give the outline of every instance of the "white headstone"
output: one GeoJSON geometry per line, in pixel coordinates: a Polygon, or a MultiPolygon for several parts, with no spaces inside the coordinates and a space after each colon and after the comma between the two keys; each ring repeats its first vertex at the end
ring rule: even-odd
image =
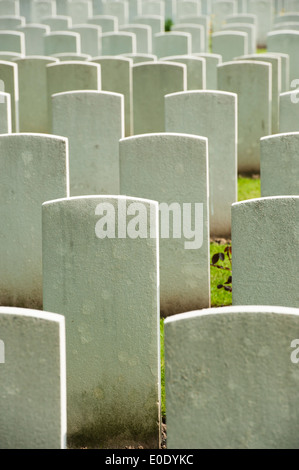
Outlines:
{"type": "Polygon", "coordinates": [[[110,33],[103,33],[101,37],[102,39],[102,55],[120,55],[124,53],[136,53],[136,37],[134,33],[126,32],[112,32],[110,33]]]}
{"type": "Polygon", "coordinates": [[[165,17],[165,5],[164,1],[150,0],[145,1],[142,1],[141,6],[141,14],[144,15],[156,15],[160,16],[165,17]]]}
{"type": "Polygon", "coordinates": [[[62,53],[81,53],[81,41],[80,34],[75,32],[67,31],[63,32],[55,31],[44,35],[44,54],[50,56],[53,54],[62,53]]]}
{"type": "Polygon", "coordinates": [[[178,32],[166,32],[164,33],[160,33],[155,35],[153,41],[153,53],[159,58],[167,56],[176,55],[190,55],[192,52],[192,37],[190,33],[178,32]]]}
{"type": "Polygon", "coordinates": [[[5,362],[0,365],[0,401],[1,405],[0,428],[0,449],[66,449],[66,358],[65,335],[65,316],[42,311],[28,309],[5,307],[0,307],[0,331],[1,341],[5,348],[5,362]]]}
{"type": "Polygon", "coordinates": [[[132,59],[125,57],[102,56],[91,58],[94,63],[100,64],[101,68],[101,76],[102,90],[122,94],[124,97],[124,102],[125,136],[129,136],[133,134],[133,82],[132,69],[133,63],[132,59]]]}
{"type": "Polygon", "coordinates": [[[25,24],[25,17],[21,17],[6,15],[8,16],[0,16],[0,30],[11,30],[9,31],[15,30],[20,26],[24,26],[25,24]]]}
{"type": "Polygon", "coordinates": [[[212,25],[212,31],[215,32],[219,31],[225,22],[225,18],[228,16],[233,15],[237,13],[237,6],[234,0],[213,0],[212,5],[212,13],[211,17],[212,25]]]}
{"type": "Polygon", "coordinates": [[[196,57],[192,55],[188,56],[189,55],[182,55],[178,56],[174,56],[164,57],[159,60],[166,61],[182,63],[187,66],[187,90],[201,90],[206,88],[206,62],[204,58],[196,57]]]}
{"type": "Polygon", "coordinates": [[[87,54],[91,56],[96,56],[101,54],[101,48],[102,50],[101,41],[101,36],[102,32],[100,27],[96,25],[87,24],[83,25],[84,24],[77,24],[79,25],[74,25],[68,30],[72,32],[79,33],[80,37],[81,51],[82,53],[87,54]]]}
{"type": "Polygon", "coordinates": [[[204,27],[205,43],[205,51],[208,51],[209,44],[210,30],[210,17],[208,16],[202,15],[196,16],[192,15],[194,16],[184,16],[177,20],[174,26],[178,26],[181,24],[190,24],[199,25],[204,27]]]}
{"type": "Polygon", "coordinates": [[[124,137],[124,109],[123,96],[115,93],[96,91],[73,91],[52,95],[52,132],[68,138],[69,148],[70,195],[74,196],[98,194],[119,194],[119,140],[124,137]]]}
{"type": "Polygon", "coordinates": [[[262,138],[260,143],[261,147],[261,197],[286,195],[299,195],[298,179],[299,179],[298,171],[299,165],[298,145],[299,141],[299,132],[288,132],[262,138]]]}
{"type": "Polygon", "coordinates": [[[58,16],[54,16],[46,17],[41,18],[41,23],[49,26],[52,32],[53,31],[63,31],[68,29],[72,27],[72,18],[67,16],[61,15],[58,16]]]}
{"type": "Polygon", "coordinates": [[[105,15],[109,15],[114,16],[118,18],[118,24],[120,25],[127,24],[129,21],[129,8],[128,6],[129,2],[125,0],[121,1],[122,0],[113,0],[115,1],[110,1],[103,3],[103,14],[105,15]]]}
{"type": "Polygon", "coordinates": [[[0,305],[42,309],[42,252],[41,207],[42,203],[50,198],[63,197],[68,197],[68,165],[67,142],[65,138],[40,134],[8,134],[0,136],[0,176],[1,180],[0,189],[0,218],[6,222],[1,227],[0,236],[1,258],[0,287],[0,305]]]}
{"type": "Polygon", "coordinates": [[[248,34],[248,53],[251,54],[255,54],[256,52],[256,48],[257,44],[256,39],[256,26],[252,24],[240,23],[230,23],[222,26],[222,30],[225,31],[229,30],[230,31],[240,31],[248,34]]]}
{"type": "Polygon", "coordinates": [[[64,313],[66,321],[66,331],[68,430],[69,442],[80,446],[91,443],[100,447],[121,448],[128,446],[147,445],[150,449],[158,448],[160,443],[160,392],[159,265],[157,236],[144,238],[139,237],[137,217],[142,231],[157,233],[158,213],[157,202],[120,196],[87,196],[46,202],[43,206],[43,224],[44,308],[64,313]],[[142,216],[135,215],[141,210],[142,216]]]}
{"type": "Polygon", "coordinates": [[[299,340],[292,346],[294,339],[298,338],[299,318],[299,309],[280,307],[257,306],[224,307],[183,313],[165,320],[165,373],[167,416],[167,449],[290,449],[299,447],[297,437],[299,428],[296,410],[299,406],[298,391],[299,370],[297,354],[299,340]]]}
{"type": "Polygon", "coordinates": [[[31,23],[42,23],[42,18],[45,17],[52,16],[56,15],[56,2],[52,0],[34,0],[32,1],[31,12],[31,23]]]}
{"type": "Polygon", "coordinates": [[[299,272],[298,253],[296,249],[298,242],[298,230],[299,196],[276,196],[274,197],[264,197],[238,203],[232,205],[232,241],[233,251],[232,274],[232,297],[233,305],[282,305],[288,307],[295,307],[299,305],[297,289],[297,283],[299,272]]]}
{"type": "Polygon", "coordinates": [[[299,131],[299,95],[296,89],[292,91],[280,94],[280,103],[279,126],[279,132],[282,133],[295,132],[299,131]]]}
{"type": "Polygon", "coordinates": [[[171,30],[174,32],[184,32],[190,34],[191,34],[191,52],[194,53],[206,52],[205,31],[204,26],[201,25],[182,23],[180,24],[174,25],[171,30]]]}
{"type": "Polygon", "coordinates": [[[257,16],[257,46],[264,49],[267,45],[267,34],[272,30],[274,13],[274,6],[272,0],[250,0],[248,7],[248,12],[257,16]]]}
{"type": "Polygon", "coordinates": [[[19,96],[18,71],[17,64],[7,61],[0,61],[0,81],[1,91],[3,91],[10,94],[11,100],[11,108],[12,128],[12,132],[17,132],[19,128],[18,106],[19,96]]]}
{"type": "Polygon", "coordinates": [[[66,16],[70,16],[72,19],[72,23],[75,24],[86,23],[88,18],[92,17],[92,4],[91,0],[72,0],[68,2],[67,7],[67,11],[66,16]]]}
{"type": "Polygon", "coordinates": [[[133,19],[133,23],[149,25],[151,27],[152,33],[152,39],[154,39],[155,34],[156,34],[164,32],[164,18],[160,16],[156,15],[141,15],[143,16],[138,16],[133,19]]]}
{"type": "Polygon", "coordinates": [[[139,134],[157,132],[164,132],[165,127],[164,120],[164,95],[179,91],[186,91],[187,87],[187,66],[184,64],[158,61],[133,65],[133,112],[134,134],[139,134]]]}
{"type": "Polygon", "coordinates": [[[38,56],[28,56],[14,61],[18,65],[19,88],[19,132],[44,133],[48,133],[50,129],[50,123],[48,120],[48,106],[47,83],[47,77],[46,66],[51,63],[57,63],[59,60],[52,57],[38,56]]]}
{"type": "Polygon", "coordinates": [[[206,62],[206,88],[212,90],[217,90],[217,69],[218,65],[222,63],[222,56],[218,54],[212,53],[199,53],[195,54],[192,54],[196,57],[204,58],[206,62]]]}
{"type": "Polygon", "coordinates": [[[27,56],[38,55],[44,55],[44,35],[50,34],[50,27],[46,25],[36,24],[28,24],[22,27],[18,27],[18,31],[23,32],[25,37],[25,48],[27,56]]]}
{"type": "Polygon", "coordinates": [[[0,5],[0,16],[4,16],[8,15],[19,16],[20,14],[20,6],[19,1],[11,0],[1,0],[0,5]]]}
{"type": "Polygon", "coordinates": [[[19,53],[24,55],[25,53],[25,37],[23,32],[19,31],[13,31],[1,30],[0,33],[0,51],[3,52],[14,52],[19,53]]]}
{"type": "Polygon", "coordinates": [[[212,52],[221,55],[223,62],[228,62],[233,60],[237,56],[241,55],[248,54],[248,34],[243,32],[235,31],[219,31],[212,34],[212,52]]]}
{"type": "Polygon", "coordinates": [[[229,238],[231,234],[231,204],[237,201],[237,94],[218,91],[190,91],[186,92],[170,94],[165,97],[165,126],[166,132],[181,132],[201,136],[208,138],[209,168],[209,196],[210,218],[210,230],[211,236],[229,238]]]}
{"type": "Polygon", "coordinates": [[[120,141],[120,174],[121,194],[150,198],[159,202],[160,218],[160,274],[161,278],[160,293],[161,315],[166,316],[175,314],[189,309],[210,307],[209,228],[208,191],[208,166],[207,139],[193,135],[169,133],[159,133],[150,135],[134,136],[120,141]]]}
{"type": "Polygon", "coordinates": [[[189,16],[194,15],[196,16],[201,14],[201,12],[200,3],[196,0],[177,0],[176,13],[176,18],[179,19],[184,16],[189,16]]]}
{"type": "Polygon", "coordinates": [[[117,32],[118,30],[118,18],[114,16],[108,15],[98,15],[91,18],[88,18],[87,21],[88,24],[94,24],[100,26],[102,30],[102,33],[111,32],[117,32]]]}
{"type": "Polygon", "coordinates": [[[150,25],[127,24],[119,27],[119,32],[127,32],[134,33],[136,37],[136,53],[141,53],[150,54],[152,51],[152,34],[150,25]]]}
{"type": "Polygon", "coordinates": [[[272,108],[271,106],[272,94],[271,86],[272,82],[272,65],[266,62],[241,60],[223,63],[218,66],[218,89],[221,90],[236,93],[238,96],[238,173],[259,173],[260,169],[260,147],[259,142],[261,137],[271,134],[271,124],[272,108]]]}
{"type": "Polygon", "coordinates": [[[289,60],[290,70],[289,81],[290,79],[289,89],[290,89],[292,81],[299,78],[299,66],[297,58],[298,49],[299,45],[299,31],[291,30],[283,30],[279,31],[273,31],[268,34],[267,39],[267,48],[268,52],[281,52],[289,55],[289,60]]]}

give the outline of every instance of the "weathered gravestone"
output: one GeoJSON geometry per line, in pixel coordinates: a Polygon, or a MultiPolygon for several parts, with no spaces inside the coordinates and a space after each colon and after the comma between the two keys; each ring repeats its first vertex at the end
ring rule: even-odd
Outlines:
{"type": "Polygon", "coordinates": [[[164,61],[168,61],[182,63],[187,66],[187,90],[198,90],[206,88],[206,62],[204,58],[196,57],[192,55],[188,56],[189,55],[180,55],[176,56],[164,57],[159,60],[164,61]]]}
{"type": "Polygon", "coordinates": [[[281,79],[282,75],[281,58],[277,55],[271,55],[271,53],[260,53],[256,54],[245,55],[240,57],[234,58],[241,60],[254,60],[266,62],[270,63],[272,66],[272,112],[271,131],[274,135],[279,132],[279,96],[281,92],[281,79]]]}
{"type": "Polygon", "coordinates": [[[143,53],[147,54],[152,52],[152,38],[151,27],[148,25],[129,24],[118,27],[120,32],[127,32],[135,34],[136,40],[136,53],[143,53]]]}
{"type": "Polygon", "coordinates": [[[235,57],[239,55],[243,55],[248,53],[248,34],[243,32],[237,31],[220,31],[212,34],[212,49],[213,53],[221,55],[223,62],[227,62],[232,61],[235,57]]]}
{"type": "Polygon", "coordinates": [[[231,232],[231,204],[237,201],[237,94],[217,91],[194,91],[165,95],[165,132],[180,132],[202,136],[208,138],[209,167],[209,182],[210,232],[211,236],[230,238],[231,232]]]}
{"type": "Polygon", "coordinates": [[[107,2],[103,3],[103,14],[105,15],[109,15],[117,17],[119,26],[120,25],[127,24],[129,20],[129,10],[128,6],[129,2],[125,0],[121,1],[122,0],[115,0],[112,2],[107,2]]]}
{"type": "Polygon", "coordinates": [[[133,82],[132,72],[133,60],[127,57],[103,56],[101,57],[96,57],[92,58],[92,62],[100,64],[101,68],[101,76],[102,90],[124,94],[125,125],[125,135],[128,136],[132,135],[133,131],[133,88],[132,90],[133,82]]]}
{"type": "Polygon", "coordinates": [[[11,100],[11,108],[12,128],[12,132],[17,132],[19,128],[18,107],[19,94],[18,75],[18,69],[16,64],[8,61],[0,61],[0,81],[1,91],[3,91],[10,94],[11,100]]]}
{"type": "Polygon", "coordinates": [[[57,312],[64,312],[66,320],[67,394],[69,443],[74,446],[95,445],[99,447],[117,448],[132,445],[141,445],[152,449],[160,446],[160,393],[159,268],[157,228],[158,220],[158,202],[119,196],[88,196],[49,201],[43,205],[43,274],[44,308],[57,312]]]}
{"type": "Polygon", "coordinates": [[[298,434],[299,430],[298,413],[299,399],[297,391],[299,383],[298,348],[294,350],[293,341],[298,345],[299,309],[283,307],[258,306],[225,307],[184,313],[165,320],[165,372],[167,427],[167,449],[287,449],[298,448],[298,434]]]}
{"type": "Polygon", "coordinates": [[[186,91],[187,87],[187,69],[185,64],[157,61],[157,62],[142,63],[133,65],[133,112],[134,134],[139,134],[155,132],[163,132],[165,128],[164,121],[164,95],[179,91],[186,91]]]}
{"type": "Polygon", "coordinates": [[[196,53],[205,52],[206,50],[205,33],[204,26],[201,25],[181,23],[181,24],[174,25],[171,29],[174,32],[182,32],[187,33],[191,35],[191,51],[192,53],[196,53]]]}
{"type": "Polygon", "coordinates": [[[51,56],[58,53],[81,53],[81,39],[80,34],[76,32],[67,31],[63,32],[55,31],[44,35],[44,55],[51,56]]]}
{"type": "Polygon", "coordinates": [[[120,55],[124,53],[136,53],[136,37],[134,33],[124,32],[118,33],[120,32],[112,32],[110,33],[103,33],[101,37],[102,41],[102,55],[120,55]]]}
{"type": "Polygon", "coordinates": [[[248,7],[248,12],[257,16],[257,46],[264,49],[267,45],[267,34],[272,30],[274,13],[274,8],[272,0],[250,0],[248,7]]]}
{"type": "Polygon", "coordinates": [[[222,31],[239,31],[245,33],[247,33],[248,37],[248,53],[251,54],[255,54],[256,52],[256,26],[252,24],[240,23],[230,23],[222,26],[222,31]]]}
{"type": "Polygon", "coordinates": [[[34,23],[42,23],[42,18],[44,17],[51,16],[55,16],[56,14],[56,2],[52,0],[33,0],[31,6],[31,22],[34,23]]]}
{"type": "Polygon", "coordinates": [[[87,19],[87,23],[90,24],[95,24],[101,27],[102,31],[102,33],[111,32],[117,32],[118,30],[118,18],[110,15],[97,15],[87,19]]]}
{"type": "Polygon", "coordinates": [[[208,53],[197,53],[192,55],[196,56],[194,57],[204,58],[206,63],[206,88],[212,90],[217,90],[217,66],[222,63],[222,56],[218,54],[208,53]]]}
{"type": "Polygon", "coordinates": [[[48,108],[47,79],[46,66],[51,63],[57,63],[59,60],[52,57],[36,56],[28,56],[25,58],[14,60],[18,67],[19,87],[19,132],[46,133],[50,130],[50,123],[48,119],[48,108]]]}
{"type": "Polygon", "coordinates": [[[65,316],[36,310],[6,307],[0,307],[0,335],[5,355],[3,363],[0,363],[0,402],[1,406],[0,427],[0,449],[66,449],[66,370],[65,337],[65,316]]]}
{"type": "Polygon", "coordinates": [[[124,138],[124,109],[123,96],[115,93],[95,91],[74,91],[52,95],[52,132],[68,138],[69,148],[70,196],[101,194],[119,194],[119,139],[124,138]]]}
{"type": "Polygon", "coordinates": [[[11,31],[16,29],[20,26],[24,26],[25,24],[25,17],[19,17],[7,15],[8,16],[0,16],[0,30],[9,30],[11,31]]]}
{"type": "Polygon", "coordinates": [[[25,48],[27,56],[36,55],[40,56],[44,55],[44,36],[50,33],[50,27],[45,25],[33,24],[28,24],[22,27],[18,27],[18,31],[23,32],[25,37],[25,48]]]}
{"type": "Polygon", "coordinates": [[[221,90],[236,93],[238,96],[238,169],[239,173],[259,173],[260,169],[260,138],[271,133],[271,117],[272,113],[271,102],[272,93],[271,89],[272,75],[272,65],[266,62],[241,60],[237,61],[224,63],[218,66],[218,88],[221,90]]]}
{"type": "Polygon", "coordinates": [[[279,127],[279,132],[282,133],[295,132],[299,131],[299,92],[295,90],[288,92],[280,94],[280,104],[279,127]]]}
{"type": "Polygon", "coordinates": [[[283,30],[281,31],[273,31],[268,33],[267,38],[267,48],[268,52],[281,52],[289,55],[289,65],[290,69],[289,74],[290,83],[288,89],[290,89],[290,85],[294,79],[298,79],[299,75],[299,67],[297,58],[299,43],[299,31],[291,30],[283,30]]]}
{"type": "Polygon", "coordinates": [[[101,41],[101,30],[100,26],[88,24],[84,25],[79,23],[78,25],[74,25],[68,30],[72,32],[79,33],[80,36],[81,52],[87,54],[91,56],[96,56],[101,54],[101,48],[102,50],[101,41]]]}
{"type": "Polygon", "coordinates": [[[3,52],[14,52],[22,54],[25,54],[25,37],[23,32],[17,31],[12,31],[0,30],[0,51],[3,52]]]}
{"type": "Polygon", "coordinates": [[[153,199],[159,201],[160,217],[160,274],[161,278],[160,291],[161,315],[166,316],[196,308],[210,307],[209,248],[208,172],[207,138],[183,134],[167,133],[158,133],[149,135],[135,136],[120,141],[120,186],[122,194],[153,199]]]}
{"type": "Polygon", "coordinates": [[[72,27],[72,21],[71,17],[60,15],[59,16],[55,16],[45,17],[41,18],[41,23],[49,26],[52,32],[53,31],[64,31],[72,27]]]}
{"type": "Polygon", "coordinates": [[[81,61],[66,61],[59,63],[51,64],[47,65],[47,77],[48,99],[48,104],[49,122],[51,122],[52,116],[52,102],[51,97],[53,94],[67,91],[80,90],[101,90],[101,69],[99,64],[81,61]]]}
{"type": "Polygon", "coordinates": [[[299,196],[277,196],[273,197],[265,197],[232,204],[232,242],[233,250],[232,273],[233,282],[232,297],[233,305],[283,305],[289,307],[297,307],[299,303],[297,286],[299,271],[297,256],[298,250],[299,196]]]}
{"type": "Polygon", "coordinates": [[[160,33],[155,35],[153,41],[153,53],[159,58],[167,56],[176,55],[190,55],[192,51],[192,37],[190,33],[176,32],[167,32],[165,33],[160,33]]]}
{"type": "Polygon", "coordinates": [[[3,91],[0,91],[0,134],[4,134],[11,133],[12,129],[11,108],[11,101],[10,94],[3,91]]]}
{"type": "Polygon", "coordinates": [[[42,241],[41,222],[41,206],[43,202],[52,198],[68,196],[68,165],[67,142],[65,138],[39,134],[9,134],[0,136],[0,162],[1,168],[0,175],[1,179],[0,190],[0,212],[1,220],[5,220],[5,224],[1,224],[0,235],[1,257],[0,290],[0,304],[19,307],[32,308],[42,308],[42,258],[41,245],[42,241]]]}
{"type": "Polygon", "coordinates": [[[288,132],[290,133],[277,134],[273,136],[269,136],[261,138],[261,197],[284,195],[299,195],[299,182],[298,167],[299,157],[298,152],[299,132],[288,132]]]}

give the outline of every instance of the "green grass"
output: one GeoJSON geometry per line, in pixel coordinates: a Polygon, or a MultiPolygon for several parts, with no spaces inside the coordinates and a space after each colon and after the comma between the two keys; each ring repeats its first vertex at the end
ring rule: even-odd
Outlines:
{"type": "MultiPolygon", "coordinates": [[[[211,294],[211,307],[229,306],[232,302],[232,294],[222,289],[217,289],[217,285],[225,282],[230,273],[227,271],[211,267],[210,270],[211,294]]],[[[260,197],[260,178],[240,177],[238,179],[238,200],[240,201],[260,197]]],[[[161,411],[162,417],[164,420],[166,416],[165,393],[165,369],[164,346],[164,320],[160,319],[160,324],[161,360],[161,411]]],[[[210,260],[214,254],[224,250],[226,245],[220,245],[215,242],[211,242],[210,247],[210,260]]],[[[221,264],[230,268],[230,264],[226,256],[225,259],[221,264]]]]}

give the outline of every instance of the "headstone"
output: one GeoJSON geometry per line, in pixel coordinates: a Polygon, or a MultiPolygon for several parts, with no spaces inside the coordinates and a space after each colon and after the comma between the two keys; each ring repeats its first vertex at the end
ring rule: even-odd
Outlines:
{"type": "Polygon", "coordinates": [[[68,10],[68,0],[56,0],[56,11],[57,15],[67,16],[68,10]]]}
{"type": "Polygon", "coordinates": [[[165,373],[167,416],[167,449],[276,449],[297,448],[298,423],[296,411],[298,407],[298,389],[299,371],[298,364],[292,362],[292,356],[297,351],[292,344],[299,328],[299,310],[285,307],[258,306],[223,307],[183,313],[165,320],[164,328],[165,354],[165,373]]]}
{"type": "Polygon", "coordinates": [[[110,1],[103,3],[103,14],[106,15],[114,16],[118,18],[118,24],[121,25],[127,24],[129,21],[129,14],[128,1],[124,0],[123,1],[119,0],[115,0],[110,2],[110,1]]]}
{"type": "Polygon", "coordinates": [[[34,0],[32,1],[31,18],[31,22],[34,23],[42,23],[42,18],[50,16],[55,16],[56,14],[56,2],[52,0],[34,0]]]}
{"type": "Polygon", "coordinates": [[[58,16],[54,16],[46,17],[41,18],[41,23],[49,26],[52,32],[53,31],[63,31],[68,29],[72,27],[72,18],[67,16],[61,15],[58,16]]]}
{"type": "Polygon", "coordinates": [[[274,24],[277,24],[281,22],[299,22],[299,12],[294,12],[290,13],[283,13],[285,14],[275,16],[274,20],[274,24]]]}
{"type": "Polygon", "coordinates": [[[23,32],[25,37],[25,45],[26,55],[30,56],[35,55],[44,55],[44,35],[50,34],[50,27],[45,25],[35,24],[28,24],[18,28],[18,31],[23,32]]]}
{"type": "Polygon", "coordinates": [[[259,142],[261,137],[271,134],[271,122],[272,110],[271,103],[272,93],[271,89],[272,77],[272,64],[264,62],[239,60],[241,61],[227,62],[218,66],[218,89],[238,94],[238,173],[259,173],[260,169],[260,147],[259,142]]]}
{"type": "Polygon", "coordinates": [[[47,77],[48,99],[48,104],[49,122],[51,122],[52,116],[52,102],[51,97],[53,94],[77,90],[101,90],[101,69],[99,64],[81,61],[66,61],[59,63],[51,64],[47,65],[47,77]]]}
{"type": "Polygon", "coordinates": [[[290,84],[294,80],[299,78],[299,66],[297,58],[298,49],[299,45],[299,31],[291,30],[283,30],[279,31],[273,31],[268,34],[267,39],[267,48],[268,52],[281,52],[289,55],[289,59],[290,71],[289,76],[290,84]]]}
{"type": "Polygon", "coordinates": [[[175,27],[180,25],[181,24],[192,24],[202,26],[204,27],[205,43],[205,50],[204,52],[208,51],[209,44],[210,30],[210,17],[208,16],[202,15],[196,16],[192,15],[194,16],[184,16],[178,19],[175,24],[175,27]]]}
{"type": "Polygon", "coordinates": [[[145,2],[143,1],[141,5],[141,14],[144,15],[156,15],[160,16],[165,17],[165,5],[164,1],[148,0],[145,2]]]}
{"type": "Polygon", "coordinates": [[[136,53],[136,37],[134,33],[124,32],[120,33],[116,32],[110,33],[103,33],[101,37],[102,39],[102,55],[120,55],[124,53],[136,53]]]}
{"type": "Polygon", "coordinates": [[[141,15],[143,16],[138,16],[133,19],[133,23],[149,25],[151,27],[152,33],[152,40],[154,40],[155,33],[156,34],[164,32],[164,21],[163,17],[156,15],[141,15]]]}
{"type": "Polygon", "coordinates": [[[225,17],[225,24],[238,23],[242,23],[251,24],[257,26],[257,16],[253,14],[247,13],[241,13],[243,14],[238,13],[240,14],[230,15],[225,17]]]}
{"type": "Polygon", "coordinates": [[[91,56],[96,56],[101,54],[101,30],[100,26],[88,24],[84,25],[78,24],[79,25],[74,25],[68,30],[80,34],[81,52],[87,54],[91,56]]]}
{"type": "Polygon", "coordinates": [[[286,195],[299,195],[298,179],[298,152],[299,132],[288,132],[262,138],[260,143],[261,147],[261,197],[286,195]]]}
{"type": "Polygon", "coordinates": [[[228,23],[230,24],[223,25],[222,30],[225,31],[229,30],[230,31],[240,31],[244,33],[247,33],[248,37],[248,53],[251,54],[255,54],[256,52],[256,26],[252,24],[240,23],[228,23]]]}
{"type": "Polygon", "coordinates": [[[124,138],[124,109],[123,96],[115,93],[96,91],[74,91],[56,94],[52,95],[52,132],[68,138],[69,148],[70,195],[74,196],[98,194],[119,194],[119,139],[124,138]]]}
{"type": "Polygon", "coordinates": [[[212,52],[221,55],[223,62],[228,62],[233,60],[235,56],[241,55],[248,54],[248,34],[243,32],[235,31],[220,31],[212,34],[212,52]]]}
{"type": "Polygon", "coordinates": [[[5,307],[0,307],[0,320],[1,340],[5,347],[5,362],[0,365],[0,400],[1,406],[0,429],[0,449],[66,449],[66,381],[65,324],[64,316],[42,311],[28,309],[5,307]]]}
{"type": "Polygon", "coordinates": [[[174,25],[171,30],[174,32],[182,32],[187,33],[191,35],[191,44],[192,42],[191,51],[192,53],[196,53],[205,52],[206,50],[205,35],[205,31],[203,26],[202,25],[190,24],[181,23],[181,24],[174,25]]]}
{"type": "Polygon", "coordinates": [[[206,138],[184,134],[166,133],[158,133],[149,135],[135,136],[120,141],[120,171],[121,193],[131,196],[138,194],[142,197],[154,199],[159,202],[160,218],[160,299],[161,315],[165,317],[190,309],[210,307],[209,242],[208,179],[208,165],[207,142],[206,138]],[[196,227],[196,231],[187,233],[191,228],[196,227]]]}
{"type": "Polygon", "coordinates": [[[118,30],[118,18],[110,15],[98,15],[91,18],[88,18],[87,21],[88,24],[94,24],[100,26],[102,30],[102,33],[111,32],[117,32],[118,30]]]}
{"type": "Polygon", "coordinates": [[[0,5],[0,16],[8,16],[6,15],[19,16],[20,14],[20,8],[19,3],[18,1],[8,0],[1,0],[0,5]]]}
{"type": "Polygon", "coordinates": [[[9,16],[0,16],[0,30],[10,30],[8,31],[16,30],[18,26],[24,26],[25,24],[25,17],[21,17],[11,16],[7,15],[9,16]]]}
{"type": "Polygon", "coordinates": [[[141,15],[142,5],[142,0],[130,0],[128,3],[128,11],[129,21],[130,23],[134,21],[134,18],[139,16],[141,15]]]}
{"type": "Polygon", "coordinates": [[[272,116],[271,131],[273,135],[279,132],[279,96],[281,92],[281,77],[282,73],[281,62],[281,58],[278,56],[272,56],[271,53],[261,53],[257,54],[254,54],[242,56],[236,59],[245,60],[255,60],[267,62],[272,65],[272,116]]]}
{"type": "Polygon", "coordinates": [[[129,24],[119,27],[119,32],[127,32],[135,34],[136,38],[136,53],[141,53],[150,54],[152,51],[152,38],[151,27],[148,25],[129,24]]]}
{"type": "Polygon", "coordinates": [[[103,57],[95,57],[91,60],[95,63],[100,64],[101,68],[101,76],[102,90],[122,94],[124,97],[124,102],[125,136],[129,136],[133,134],[133,82],[132,69],[133,63],[132,59],[125,57],[101,56],[103,57]]]}
{"type": "Polygon", "coordinates": [[[272,30],[274,13],[274,8],[272,0],[250,0],[248,5],[249,11],[247,12],[256,15],[257,19],[257,46],[264,49],[267,45],[267,34],[272,30]]]}
{"type": "Polygon", "coordinates": [[[10,94],[11,100],[11,108],[12,128],[12,132],[18,132],[19,127],[18,106],[19,96],[18,73],[18,69],[16,64],[11,62],[5,61],[0,61],[0,81],[1,91],[3,91],[10,94]]]}
{"type": "Polygon", "coordinates": [[[44,201],[55,198],[68,196],[68,171],[67,140],[61,137],[38,134],[8,134],[0,136],[0,175],[1,179],[0,192],[0,210],[1,220],[5,220],[5,224],[1,225],[0,237],[1,255],[0,296],[0,305],[42,309],[42,246],[41,206],[44,201]]]}
{"type": "Polygon", "coordinates": [[[44,54],[50,56],[53,54],[62,53],[81,53],[81,41],[80,34],[75,32],[67,31],[63,32],[55,31],[44,35],[44,54]]]}
{"type": "Polygon", "coordinates": [[[160,382],[159,279],[158,237],[139,238],[138,229],[132,216],[141,211],[143,215],[141,222],[143,233],[157,232],[158,202],[119,196],[88,196],[83,197],[61,199],[43,204],[43,219],[44,308],[57,312],[64,312],[67,332],[66,341],[67,373],[68,435],[70,445],[79,446],[92,444],[105,448],[123,448],[127,446],[147,446],[151,449],[158,448],[160,443],[160,382]],[[105,228],[105,220],[109,225],[109,232],[105,228]],[[108,220],[105,212],[109,213],[108,220]]]}
{"type": "Polygon", "coordinates": [[[238,203],[232,205],[232,241],[233,251],[232,274],[233,281],[232,290],[232,297],[233,305],[282,305],[288,307],[298,307],[297,281],[299,272],[296,247],[298,242],[298,228],[299,196],[282,196],[264,197],[238,203]]]}
{"type": "Polygon", "coordinates": [[[289,77],[290,70],[289,61],[289,55],[287,54],[276,52],[271,52],[267,53],[272,55],[271,56],[279,57],[281,60],[281,92],[284,92],[289,91],[289,86],[290,82],[289,77]]]}
{"type": "Polygon", "coordinates": [[[199,53],[195,54],[192,54],[196,57],[204,58],[206,62],[206,88],[212,90],[217,90],[217,69],[218,65],[222,63],[222,56],[218,54],[212,53],[199,53]]]}
{"type": "Polygon", "coordinates": [[[182,63],[187,66],[187,90],[201,90],[206,88],[206,64],[205,59],[198,57],[194,57],[193,55],[187,56],[189,55],[184,55],[180,56],[174,56],[164,57],[159,60],[164,61],[168,61],[182,63]]]}
{"type": "Polygon", "coordinates": [[[231,232],[231,204],[237,201],[237,94],[218,91],[190,91],[186,92],[170,94],[165,97],[165,126],[166,132],[181,132],[201,136],[208,138],[209,168],[209,196],[210,218],[210,233],[212,237],[230,238],[231,232]]]}
{"type": "Polygon", "coordinates": [[[282,23],[277,23],[277,24],[273,26],[273,30],[299,30],[299,22],[284,22],[282,23]]]}
{"type": "Polygon", "coordinates": [[[122,54],[122,57],[126,57],[132,59],[134,64],[136,64],[142,62],[157,61],[157,56],[153,54],[148,54],[132,53],[128,53],[126,54],[122,54]]]}
{"type": "Polygon", "coordinates": [[[212,23],[212,30],[214,33],[220,30],[225,22],[225,18],[228,16],[233,15],[237,13],[236,3],[232,0],[213,0],[212,5],[212,13],[211,17],[212,23]]]}
{"type": "Polygon", "coordinates": [[[142,63],[133,65],[133,112],[134,134],[138,134],[158,132],[164,132],[165,127],[164,120],[164,95],[179,91],[186,91],[187,87],[187,68],[185,64],[158,61],[156,62],[142,63]]]}
{"type": "Polygon", "coordinates": [[[11,108],[11,103],[10,94],[3,91],[0,91],[0,134],[6,134],[11,133],[12,129],[11,108]]]}
{"type": "Polygon", "coordinates": [[[282,133],[295,132],[299,131],[299,105],[298,107],[299,100],[299,96],[298,91],[294,90],[293,91],[287,92],[280,94],[280,103],[279,126],[279,132],[282,133]]]}
{"type": "Polygon", "coordinates": [[[197,0],[177,0],[176,14],[176,18],[179,19],[184,16],[188,16],[195,15],[195,16],[200,15],[201,11],[200,4],[197,0]]]}
{"type": "Polygon", "coordinates": [[[92,17],[92,4],[91,0],[73,0],[68,2],[67,7],[67,11],[66,16],[70,16],[72,19],[72,24],[82,24],[86,23],[88,18],[92,17]]]}
{"type": "Polygon", "coordinates": [[[25,53],[25,38],[24,33],[23,33],[19,31],[11,31],[1,30],[0,33],[0,51],[3,52],[14,52],[19,53],[24,55],[25,53]]]}
{"type": "Polygon", "coordinates": [[[48,108],[47,79],[46,66],[51,63],[57,63],[59,60],[52,57],[36,56],[27,57],[15,60],[18,67],[19,87],[19,131],[23,133],[27,132],[36,133],[48,133],[50,128],[50,123],[48,119],[48,108]]]}
{"type": "Polygon", "coordinates": [[[153,54],[157,55],[158,59],[162,57],[174,55],[190,55],[192,52],[192,37],[190,33],[176,32],[166,32],[154,35],[153,46],[153,54]]]}
{"type": "MultiPolygon", "coordinates": [[[[24,17],[26,18],[26,23],[30,23],[31,22],[32,10],[32,0],[23,0],[19,2],[19,14],[24,17]]],[[[57,2],[60,0],[56,0],[57,2]]],[[[15,16],[14,12],[13,15],[15,16]]],[[[3,3],[2,0],[1,3],[3,3]]]]}

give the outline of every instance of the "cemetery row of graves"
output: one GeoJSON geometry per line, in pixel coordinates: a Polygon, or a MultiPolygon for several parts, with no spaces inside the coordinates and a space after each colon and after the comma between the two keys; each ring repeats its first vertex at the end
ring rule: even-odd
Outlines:
{"type": "Polygon", "coordinates": [[[298,448],[299,414],[299,341],[298,252],[299,233],[298,156],[299,140],[299,0],[0,0],[0,449],[128,448],[171,449],[228,448],[298,448]]]}

